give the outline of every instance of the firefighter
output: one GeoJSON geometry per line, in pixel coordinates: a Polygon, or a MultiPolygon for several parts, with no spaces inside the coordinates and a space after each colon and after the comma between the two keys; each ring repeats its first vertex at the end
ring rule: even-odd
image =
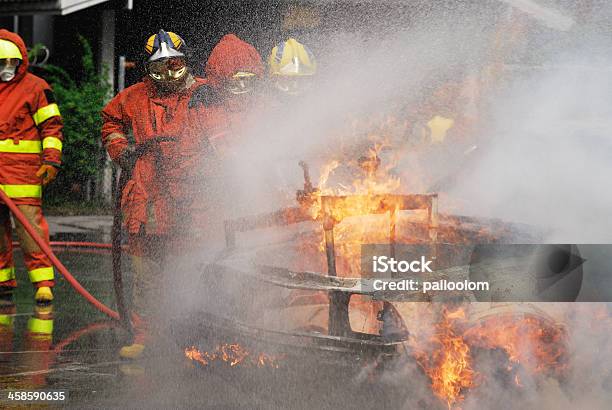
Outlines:
{"type": "MultiPolygon", "coordinates": [[[[269,100],[267,102],[267,117],[265,123],[259,126],[264,129],[257,131],[262,135],[268,135],[269,142],[273,147],[276,143],[274,139],[280,139],[297,132],[308,133],[308,116],[313,112],[311,104],[316,104],[316,98],[308,98],[315,85],[315,79],[317,72],[317,64],[313,53],[304,45],[294,38],[289,38],[273,47],[267,59],[269,100]]],[[[289,156],[284,152],[278,152],[272,160],[275,165],[269,168],[270,174],[264,177],[268,182],[264,185],[277,187],[275,192],[295,186],[295,181],[285,170],[295,168],[299,160],[294,157],[289,156]]]]}
{"type": "Polygon", "coordinates": [[[299,96],[305,93],[312,87],[317,70],[317,65],[313,53],[304,45],[293,38],[289,39],[275,46],[272,50],[268,59],[269,75],[275,89],[283,96],[299,96]]]}
{"type": "MultiPolygon", "coordinates": [[[[262,82],[265,70],[261,56],[252,45],[242,40],[234,34],[226,34],[214,47],[205,65],[205,70],[207,83],[197,89],[192,100],[192,106],[199,106],[202,113],[199,127],[207,136],[212,154],[205,165],[191,168],[195,173],[192,184],[184,187],[194,191],[191,209],[188,216],[192,219],[190,238],[197,238],[203,234],[209,239],[213,233],[221,234],[222,230],[220,224],[226,217],[225,213],[230,211],[229,202],[223,199],[233,197],[241,187],[239,183],[232,183],[231,176],[224,174],[223,164],[230,164],[230,157],[235,158],[238,145],[244,142],[245,132],[261,106],[262,82]],[[213,157],[217,161],[215,165],[210,165],[213,157]],[[224,202],[222,207],[217,205],[224,202]]],[[[191,243],[202,243],[197,240],[191,243]]]]}
{"type": "Polygon", "coordinates": [[[205,150],[206,140],[196,133],[197,105],[189,104],[195,89],[206,83],[204,79],[194,77],[190,71],[185,41],[177,34],[161,30],[156,34],[150,36],[145,45],[146,58],[144,63],[146,75],[142,81],[125,89],[113,98],[103,110],[102,140],[111,159],[126,171],[131,171],[131,178],[122,191],[121,205],[126,229],[128,234],[128,251],[132,257],[134,275],[132,307],[141,319],[134,324],[134,339],[132,344],[121,348],[120,355],[125,358],[137,358],[143,353],[148,335],[156,326],[154,309],[162,297],[164,261],[173,238],[181,235],[180,223],[182,219],[177,210],[184,208],[183,202],[188,201],[182,188],[189,183],[183,179],[190,174],[189,169],[199,164],[202,154],[205,150]],[[127,137],[133,135],[134,144],[130,145],[127,137]]]}
{"type": "Polygon", "coordinates": [[[223,153],[227,150],[237,136],[239,126],[245,122],[247,116],[258,100],[262,78],[264,73],[264,67],[261,56],[252,45],[242,40],[234,34],[226,34],[213,49],[205,65],[205,71],[208,84],[200,90],[201,102],[208,106],[210,119],[207,125],[209,130],[209,138],[214,147],[223,153]]]}
{"type": "MultiPolygon", "coordinates": [[[[42,187],[55,179],[61,164],[62,138],[62,118],[52,91],[48,84],[42,79],[28,72],[28,59],[26,47],[19,35],[2,29],[0,35],[0,188],[13,200],[42,238],[48,242],[49,238],[48,226],[41,209],[42,199],[42,187]]],[[[45,255],[19,222],[15,221],[16,231],[24,256],[30,279],[36,288],[35,298],[36,302],[49,302],[53,299],[54,271],[50,259],[45,255]]],[[[15,271],[12,253],[11,222],[9,211],[5,205],[0,205],[0,288],[7,293],[16,287],[15,271]]]]}

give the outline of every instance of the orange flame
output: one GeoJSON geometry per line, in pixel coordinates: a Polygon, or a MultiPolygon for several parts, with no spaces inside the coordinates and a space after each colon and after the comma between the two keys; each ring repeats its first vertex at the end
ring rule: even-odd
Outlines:
{"type": "MultiPolygon", "coordinates": [[[[322,196],[358,196],[349,201],[335,203],[333,207],[327,210],[329,216],[335,221],[334,230],[334,239],[336,243],[338,274],[342,276],[360,275],[360,245],[364,243],[377,243],[389,241],[390,224],[388,215],[368,215],[380,208],[380,200],[376,195],[392,193],[397,193],[401,186],[399,177],[394,176],[390,171],[395,164],[380,165],[379,154],[386,145],[382,143],[375,143],[364,156],[358,160],[346,164],[359,174],[349,185],[338,183],[331,185],[330,178],[334,172],[341,164],[338,160],[332,160],[321,168],[317,191],[313,193],[308,203],[304,204],[308,213],[312,218],[321,220],[323,215],[322,202],[322,196]],[[359,220],[349,217],[354,215],[360,215],[359,220]]],[[[323,256],[325,247],[323,234],[318,244],[318,252],[323,256]]]]}
{"type": "Polygon", "coordinates": [[[236,343],[232,344],[225,343],[216,346],[214,350],[210,352],[206,351],[201,351],[194,346],[185,348],[184,352],[186,357],[203,365],[206,366],[215,361],[220,361],[229,364],[231,368],[240,364],[248,366],[265,367],[278,368],[281,357],[273,356],[263,353],[253,354],[248,350],[236,343]]]}
{"type": "Polygon", "coordinates": [[[475,385],[474,379],[476,374],[472,367],[472,359],[470,355],[470,348],[463,338],[456,329],[458,321],[465,319],[465,311],[461,309],[451,311],[444,309],[442,320],[436,324],[436,331],[423,343],[416,345],[413,339],[413,354],[419,364],[431,380],[433,393],[438,397],[445,401],[450,409],[452,405],[463,400],[463,391],[475,385]],[[434,349],[430,354],[423,346],[433,347],[434,349]]]}
{"type": "Polygon", "coordinates": [[[433,334],[426,334],[426,326],[415,328],[408,342],[417,362],[431,381],[431,387],[434,394],[446,402],[449,409],[458,405],[463,400],[466,390],[478,386],[483,380],[473,367],[473,349],[501,349],[506,352],[509,362],[506,368],[518,388],[525,386],[518,373],[514,373],[518,366],[530,374],[563,377],[568,369],[567,358],[567,334],[564,326],[555,323],[552,319],[532,313],[501,313],[479,320],[474,324],[466,318],[466,311],[462,308],[451,310],[444,307],[439,322],[435,324],[433,334]]]}
{"type": "Polygon", "coordinates": [[[507,354],[510,361],[520,365],[533,374],[546,374],[560,376],[567,370],[566,357],[566,339],[567,335],[564,327],[555,324],[546,319],[533,315],[508,315],[498,315],[482,320],[475,326],[466,331],[465,336],[472,346],[476,346],[484,348],[502,348],[507,354]]]}

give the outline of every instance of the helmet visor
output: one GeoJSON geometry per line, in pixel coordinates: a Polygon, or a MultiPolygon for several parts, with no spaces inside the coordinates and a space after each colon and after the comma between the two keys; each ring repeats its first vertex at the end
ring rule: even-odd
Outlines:
{"type": "Polygon", "coordinates": [[[274,76],[275,84],[276,88],[286,94],[291,95],[301,95],[305,93],[313,87],[313,80],[312,76],[274,76]]]}
{"type": "Polygon", "coordinates": [[[4,70],[5,69],[9,69],[16,68],[20,64],[21,60],[16,58],[0,58],[0,71],[4,70]]]}
{"type": "Polygon", "coordinates": [[[184,58],[175,57],[151,62],[147,64],[148,75],[155,81],[168,82],[179,80],[187,73],[187,67],[184,58]]]}
{"type": "Polygon", "coordinates": [[[0,81],[5,82],[11,81],[15,77],[17,68],[22,60],[15,58],[4,58],[0,60],[0,81]]]}
{"type": "Polygon", "coordinates": [[[256,79],[256,74],[249,72],[238,72],[226,81],[225,87],[228,92],[232,94],[237,95],[244,94],[252,92],[255,87],[256,79]]]}

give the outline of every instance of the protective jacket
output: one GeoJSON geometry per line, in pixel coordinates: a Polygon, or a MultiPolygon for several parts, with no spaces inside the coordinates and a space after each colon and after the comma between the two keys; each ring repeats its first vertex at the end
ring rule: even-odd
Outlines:
{"type": "Polygon", "coordinates": [[[264,73],[264,67],[261,57],[255,48],[250,44],[242,40],[234,34],[228,34],[223,36],[217,45],[213,48],[205,66],[205,72],[211,86],[215,87],[219,87],[223,80],[231,78],[235,73],[240,71],[249,72],[261,77],[264,73]]]}
{"type": "Polygon", "coordinates": [[[261,78],[264,73],[264,66],[260,55],[252,45],[242,40],[233,34],[226,34],[213,49],[205,66],[206,77],[209,82],[209,96],[206,102],[207,108],[207,127],[209,131],[211,144],[220,152],[228,150],[231,145],[237,143],[238,127],[244,123],[248,110],[254,108],[254,99],[258,97],[241,95],[234,96],[224,95],[222,91],[223,84],[238,72],[250,72],[261,78]]]}
{"type": "Polygon", "coordinates": [[[154,145],[135,164],[131,179],[124,188],[122,195],[122,208],[125,224],[129,233],[135,234],[144,229],[146,233],[159,235],[168,234],[170,228],[177,226],[177,209],[184,208],[183,203],[190,202],[194,192],[185,191],[182,187],[190,185],[188,180],[193,175],[192,170],[200,166],[207,150],[207,141],[200,131],[198,111],[201,107],[189,104],[195,90],[207,82],[203,79],[195,77],[187,88],[173,93],[160,94],[150,79],[146,79],[126,89],[114,97],[103,110],[102,140],[112,159],[117,161],[128,147],[127,135],[132,134],[136,147],[161,137],[171,139],[154,145]]]}
{"type": "Polygon", "coordinates": [[[255,89],[243,94],[233,94],[226,89],[227,83],[238,73],[247,73],[256,75],[255,81],[263,76],[264,68],[262,60],[256,49],[233,34],[228,34],[223,37],[213,49],[205,66],[206,82],[195,91],[192,105],[199,106],[199,129],[206,134],[212,153],[211,157],[213,165],[208,167],[199,176],[199,182],[187,188],[194,194],[189,212],[192,226],[196,231],[205,232],[209,235],[218,231],[218,224],[228,217],[227,212],[231,213],[230,205],[235,191],[241,187],[224,173],[224,169],[234,163],[228,160],[228,155],[232,155],[240,141],[245,126],[257,105],[256,101],[259,97],[259,90],[255,89]],[[201,187],[200,191],[194,192],[193,186],[201,187]]]}
{"type": "Polygon", "coordinates": [[[7,82],[0,82],[0,188],[19,205],[41,205],[42,190],[41,179],[35,174],[43,163],[58,167],[61,165],[62,137],[62,119],[51,89],[43,79],[27,72],[28,66],[27,50],[21,36],[0,28],[0,39],[11,41],[20,49],[22,60],[13,79],[7,82]]]}

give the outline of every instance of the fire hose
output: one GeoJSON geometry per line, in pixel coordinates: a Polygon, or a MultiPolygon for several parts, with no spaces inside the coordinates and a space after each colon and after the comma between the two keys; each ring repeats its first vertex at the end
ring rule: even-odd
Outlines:
{"type": "Polygon", "coordinates": [[[82,295],[85,299],[101,312],[114,319],[119,320],[120,318],[119,314],[102,303],[87,291],[74,277],[56,256],[43,238],[36,231],[25,216],[3,190],[0,189],[0,200],[6,204],[9,209],[44,253],[48,256],[53,264],[57,269],[77,292],[82,295]]]}
{"type": "Polygon", "coordinates": [[[132,149],[126,150],[122,156],[123,162],[117,187],[114,206],[113,223],[111,232],[113,280],[119,319],[127,330],[132,334],[132,325],[130,318],[137,320],[139,319],[130,315],[124,296],[122,267],[121,263],[122,255],[122,243],[121,236],[122,216],[121,203],[122,193],[127,183],[131,179],[133,169],[137,161],[146,154],[153,152],[156,157],[158,164],[159,162],[161,153],[159,147],[159,143],[174,141],[173,137],[160,136],[151,139],[143,143],[138,144],[132,149]]]}
{"type": "Polygon", "coordinates": [[[113,282],[117,306],[118,315],[124,327],[132,334],[131,323],[129,319],[129,313],[125,302],[123,284],[123,277],[121,263],[122,254],[121,237],[122,211],[121,213],[121,198],[124,187],[131,177],[131,170],[127,172],[121,169],[116,192],[113,215],[113,222],[111,232],[111,250],[112,260],[113,282]]]}
{"type": "MultiPolygon", "coordinates": [[[[30,223],[14,202],[4,191],[0,189],[0,201],[4,202],[15,217],[22,225],[43,252],[74,289],[98,310],[113,319],[121,321],[130,330],[131,324],[123,296],[122,275],[120,262],[122,249],[120,234],[121,221],[120,200],[122,189],[118,191],[113,224],[113,239],[112,243],[113,263],[113,271],[116,297],[119,312],[113,310],[98,300],[85,289],[74,277],[57,257],[56,257],[51,248],[30,223]],[[117,229],[117,219],[119,228],[117,229]]],[[[151,151],[154,146],[161,142],[173,140],[168,137],[158,137],[139,145],[131,153],[134,160],[136,160],[145,154],[151,151]]],[[[119,182],[119,188],[123,187],[131,175],[131,169],[127,172],[124,172],[125,177],[121,178],[119,182]]],[[[132,318],[137,321],[139,319],[134,314],[132,318]]]]}

